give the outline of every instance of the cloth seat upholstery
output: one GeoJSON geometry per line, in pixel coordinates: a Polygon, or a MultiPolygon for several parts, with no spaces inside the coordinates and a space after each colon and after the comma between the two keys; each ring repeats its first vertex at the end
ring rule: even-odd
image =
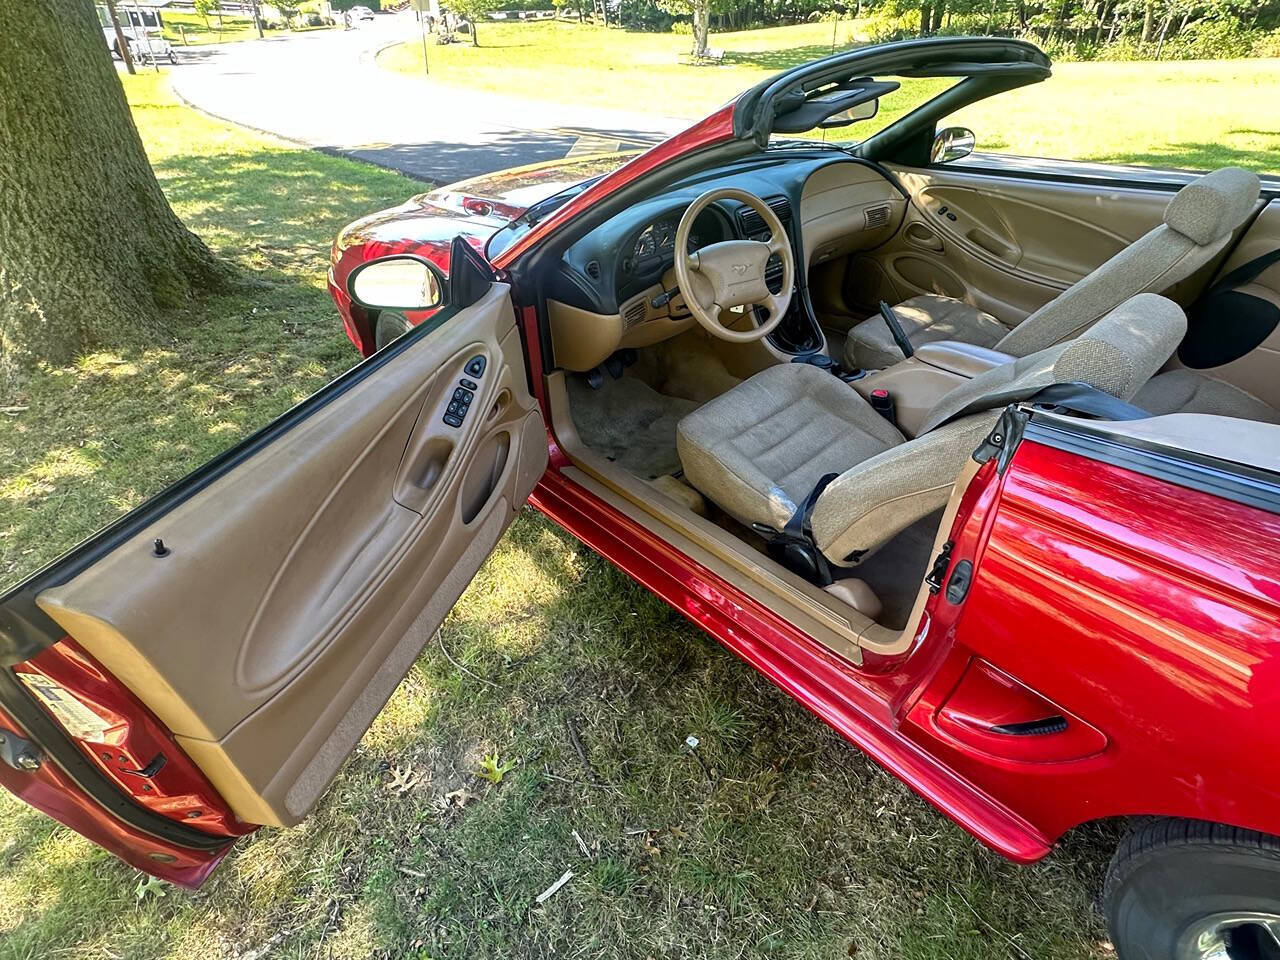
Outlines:
{"type": "Polygon", "coordinates": [[[1270,423],[1280,423],[1280,411],[1263,400],[1240,388],[1197,371],[1188,369],[1175,369],[1155,376],[1138,391],[1133,403],[1154,415],[1177,413],[1194,413],[1224,416],[1270,423]]]}
{"type": "Polygon", "coordinates": [[[677,446],[687,481],[737,520],[781,530],[825,474],[839,473],[817,498],[811,516],[814,542],[831,563],[850,565],[891,538],[897,532],[945,504],[957,473],[997,420],[1003,396],[1014,390],[1033,390],[1056,383],[1082,382],[1128,401],[1172,353],[1187,328],[1184,314],[1175,303],[1151,293],[1128,300],[1081,337],[997,367],[948,392],[928,413],[918,437],[908,441],[852,388],[828,373],[805,364],[771,366],[682,418],[677,428],[677,446]]]}

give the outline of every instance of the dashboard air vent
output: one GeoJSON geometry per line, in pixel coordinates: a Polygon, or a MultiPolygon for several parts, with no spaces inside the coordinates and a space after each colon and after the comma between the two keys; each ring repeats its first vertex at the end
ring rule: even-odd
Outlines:
{"type": "Polygon", "coordinates": [[[644,301],[642,297],[625,306],[623,316],[624,329],[628,330],[633,327],[644,321],[646,314],[644,301]]]}
{"type": "Polygon", "coordinates": [[[868,208],[865,211],[865,229],[872,229],[879,228],[888,224],[891,213],[891,209],[889,205],[885,204],[868,208]]]}
{"type": "MultiPolygon", "coordinates": [[[[770,231],[761,216],[751,207],[743,205],[738,209],[737,218],[741,235],[747,239],[762,240],[770,235],[770,231]]],[[[781,259],[775,255],[770,257],[766,265],[765,278],[768,289],[776,295],[781,292],[783,272],[781,259]]],[[[788,230],[792,226],[790,201],[783,195],[765,201],[788,230]]]]}
{"type": "MultiPolygon", "coordinates": [[[[738,211],[739,226],[743,236],[749,239],[762,239],[770,233],[761,216],[753,209],[744,205],[738,211]]],[[[791,206],[789,201],[784,195],[766,200],[768,205],[783,223],[784,227],[791,227],[791,206]]]]}
{"type": "Polygon", "coordinates": [[[585,272],[592,280],[599,280],[601,275],[601,270],[599,262],[595,260],[590,260],[585,266],[585,272]]]}

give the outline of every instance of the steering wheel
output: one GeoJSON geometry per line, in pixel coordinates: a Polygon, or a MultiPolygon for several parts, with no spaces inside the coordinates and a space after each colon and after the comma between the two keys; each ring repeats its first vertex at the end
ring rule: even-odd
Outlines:
{"type": "Polygon", "coordinates": [[[765,202],[750,192],[734,188],[722,188],[706,192],[693,201],[681,218],[674,240],[675,251],[674,262],[677,284],[692,315],[711,334],[727,341],[743,343],[759,340],[774,330],[788,311],[794,286],[795,262],[793,251],[781,221],[765,202]],[[710,204],[725,199],[740,201],[758,212],[772,233],[769,241],[731,240],[712,244],[692,253],[688,252],[689,238],[695,220],[710,204]],[[731,330],[721,323],[720,314],[723,309],[747,305],[765,307],[770,313],[762,325],[744,331],[731,330]],[[770,292],[765,281],[765,269],[771,255],[778,255],[783,265],[782,289],[778,295],[770,292]]]}

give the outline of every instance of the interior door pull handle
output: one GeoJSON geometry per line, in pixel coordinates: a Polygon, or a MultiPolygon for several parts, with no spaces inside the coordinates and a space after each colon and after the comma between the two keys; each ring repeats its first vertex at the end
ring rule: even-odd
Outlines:
{"type": "Polygon", "coordinates": [[[966,237],[977,246],[1000,259],[1013,262],[1017,252],[1015,248],[982,229],[974,228],[967,232],[966,237]]]}

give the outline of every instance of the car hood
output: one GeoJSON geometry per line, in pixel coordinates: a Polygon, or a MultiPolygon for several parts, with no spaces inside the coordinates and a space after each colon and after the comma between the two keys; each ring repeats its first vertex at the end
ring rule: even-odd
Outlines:
{"type": "Polygon", "coordinates": [[[336,244],[338,252],[354,245],[375,242],[396,242],[409,236],[449,238],[460,233],[483,240],[536,203],[584,180],[612,172],[633,157],[635,152],[618,152],[548,162],[505,170],[472,178],[415,196],[401,205],[380,211],[349,224],[338,236],[336,244]],[[411,224],[415,229],[405,232],[411,224]]]}

